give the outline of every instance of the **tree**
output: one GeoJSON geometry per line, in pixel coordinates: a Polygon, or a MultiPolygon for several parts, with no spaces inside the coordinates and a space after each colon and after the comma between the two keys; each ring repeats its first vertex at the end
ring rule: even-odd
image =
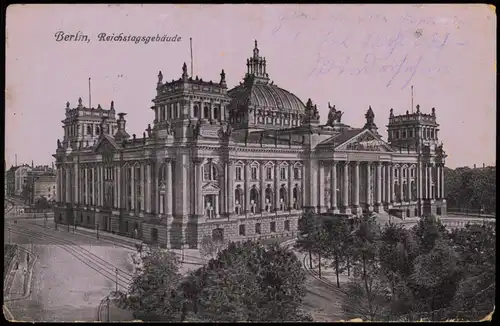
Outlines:
{"type": "Polygon", "coordinates": [[[354,278],[360,285],[356,288],[352,283],[349,287],[350,291],[349,294],[357,295],[363,297],[365,303],[363,307],[373,321],[377,315],[381,304],[379,300],[385,296],[385,292],[381,290],[384,288],[379,276],[378,247],[378,239],[380,235],[380,229],[374,218],[368,215],[357,218],[355,229],[351,232],[352,242],[352,251],[354,278]],[[360,291],[359,286],[362,286],[362,291],[360,291]]]}
{"type": "Polygon", "coordinates": [[[300,310],[301,303],[306,293],[305,283],[305,274],[301,267],[301,263],[293,253],[275,244],[265,247],[255,242],[249,241],[240,244],[230,243],[227,249],[220,252],[215,259],[210,260],[207,265],[201,268],[191,275],[182,285],[184,296],[189,302],[188,306],[199,319],[215,321],[290,321],[307,320],[308,316],[304,315],[300,310]]]}
{"type": "Polygon", "coordinates": [[[412,229],[418,244],[420,253],[425,254],[431,251],[435,244],[437,240],[447,238],[447,231],[445,226],[433,215],[423,216],[412,229]]]}
{"type": "Polygon", "coordinates": [[[227,245],[227,242],[226,242],[222,240],[213,239],[212,237],[208,236],[204,236],[202,239],[201,243],[200,252],[203,257],[210,259],[215,258],[219,252],[223,250],[227,245]]]}
{"type": "Polygon", "coordinates": [[[348,248],[349,239],[350,233],[350,226],[348,222],[345,218],[333,217],[335,218],[324,219],[324,228],[326,232],[325,254],[328,258],[333,259],[333,267],[335,268],[336,274],[337,287],[340,287],[339,274],[341,270],[340,267],[343,261],[346,252],[348,248]]]}
{"type": "Polygon", "coordinates": [[[173,253],[156,248],[152,248],[142,259],[142,267],[133,278],[132,283],[126,295],[122,294],[120,299],[121,303],[133,311],[136,318],[146,321],[180,321],[183,303],[183,298],[177,289],[180,283],[182,277],[179,273],[178,266],[178,261],[173,253]]]}
{"type": "Polygon", "coordinates": [[[412,310],[413,298],[411,292],[407,285],[408,278],[413,271],[413,264],[414,260],[418,255],[418,246],[411,231],[407,230],[402,225],[398,225],[391,223],[387,223],[383,229],[380,238],[379,247],[380,275],[386,282],[389,286],[391,294],[391,314],[396,316],[408,313],[412,310]]]}
{"type": "Polygon", "coordinates": [[[312,253],[317,250],[317,238],[320,231],[321,225],[319,222],[318,217],[308,210],[298,221],[298,234],[297,239],[295,244],[295,248],[299,251],[304,252],[304,251],[309,253],[309,261],[310,269],[313,269],[312,262],[312,253]]]}
{"type": "Polygon", "coordinates": [[[459,266],[463,275],[454,298],[453,306],[455,310],[467,311],[478,310],[488,311],[494,307],[496,266],[496,234],[495,225],[489,223],[484,225],[472,224],[462,228],[453,230],[450,235],[450,242],[453,249],[458,253],[459,261],[459,266]]]}
{"type": "Polygon", "coordinates": [[[415,259],[414,266],[409,285],[413,292],[417,301],[416,310],[424,312],[432,312],[439,309],[447,308],[450,304],[455,294],[460,278],[460,270],[458,264],[458,256],[451,248],[446,241],[440,239],[435,242],[434,246],[430,251],[419,256],[415,259]]]}

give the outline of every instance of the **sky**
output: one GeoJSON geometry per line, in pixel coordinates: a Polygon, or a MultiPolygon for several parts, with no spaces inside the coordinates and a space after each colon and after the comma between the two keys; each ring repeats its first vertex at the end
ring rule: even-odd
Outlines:
{"type": "Polygon", "coordinates": [[[161,70],[165,81],[181,78],[183,62],[190,66],[189,37],[193,40],[193,74],[205,80],[219,81],[221,69],[225,70],[228,88],[238,85],[246,72],[246,59],[250,57],[256,39],[262,56],[266,57],[268,74],[275,84],[297,95],[304,103],[310,98],[318,107],[322,122],[326,123],[329,103],[344,112],[341,121],[354,127],[363,127],[368,106],[372,107],[380,133],[386,140],[389,111],[392,107],[397,115],[412,110],[412,85],[414,107],[419,103],[422,113],[430,113],[435,106],[440,138],[448,155],[447,167],[495,165],[496,152],[496,15],[493,8],[484,4],[466,5],[318,5],[168,5],[30,4],[8,6],[6,24],[6,135],[5,154],[7,166],[14,164],[17,153],[17,163],[51,164],[58,140],[64,136],[61,122],[64,118],[66,100],[75,108],[79,97],[88,105],[89,88],[87,79],[91,78],[92,106],[108,108],[113,99],[116,112],[126,112],[128,133],[140,135],[155,116],[150,108],[156,93],[157,74],[161,70]],[[180,38],[179,42],[156,42],[106,41],[99,38],[101,33],[111,36],[165,36],[180,38]],[[88,35],[88,41],[57,41],[58,33],[88,35]]]}

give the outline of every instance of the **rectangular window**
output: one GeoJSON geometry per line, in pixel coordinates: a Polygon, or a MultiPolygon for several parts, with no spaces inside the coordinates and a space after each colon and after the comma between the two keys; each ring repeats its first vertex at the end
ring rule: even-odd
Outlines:
{"type": "Polygon", "coordinates": [[[261,234],[261,223],[256,223],[255,226],[255,233],[257,234],[261,234]]]}
{"type": "Polygon", "coordinates": [[[403,178],[406,178],[406,169],[403,169],[403,178]]]}
{"type": "Polygon", "coordinates": [[[240,225],[239,228],[239,235],[241,236],[245,236],[246,234],[245,225],[240,225]]]}
{"type": "Polygon", "coordinates": [[[253,180],[257,180],[257,167],[252,167],[251,170],[251,179],[253,180]]]}
{"type": "Polygon", "coordinates": [[[294,179],[296,180],[300,179],[300,169],[297,167],[295,167],[294,170],[294,179]]]}
{"type": "Polygon", "coordinates": [[[414,178],[414,169],[412,169],[411,168],[410,173],[411,178],[414,178]]]}
{"type": "Polygon", "coordinates": [[[289,220],[285,220],[284,223],[284,230],[286,231],[290,231],[290,222],[289,220]]]}
{"type": "Polygon", "coordinates": [[[411,129],[409,132],[409,138],[412,138],[413,136],[413,132],[411,129]]]}
{"type": "Polygon", "coordinates": [[[398,178],[398,169],[394,169],[394,177],[397,178],[398,178]]]}
{"type": "Polygon", "coordinates": [[[404,129],[402,132],[402,138],[406,138],[406,132],[404,129]]]}
{"type": "Polygon", "coordinates": [[[240,167],[236,167],[236,179],[237,181],[241,181],[242,179],[242,168],[240,167]]]}
{"type": "Polygon", "coordinates": [[[266,174],[267,180],[271,180],[272,178],[272,168],[270,167],[268,167],[266,171],[266,174]]]}
{"type": "Polygon", "coordinates": [[[280,172],[280,176],[282,180],[286,179],[286,167],[281,167],[280,172]]]}
{"type": "Polygon", "coordinates": [[[272,233],[276,232],[276,222],[270,222],[270,232],[272,232],[272,233]]]}

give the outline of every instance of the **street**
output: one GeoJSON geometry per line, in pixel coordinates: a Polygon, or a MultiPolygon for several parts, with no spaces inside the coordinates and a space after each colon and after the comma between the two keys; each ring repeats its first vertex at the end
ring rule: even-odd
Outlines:
{"type": "Polygon", "coordinates": [[[116,287],[116,268],[118,268],[118,284],[122,290],[130,282],[133,270],[130,255],[133,251],[101,241],[60,230],[56,231],[52,228],[44,228],[43,223],[26,220],[19,220],[16,224],[9,222],[4,229],[5,241],[18,244],[36,255],[36,261],[33,267],[30,291],[24,299],[21,295],[23,280],[18,280],[25,277],[22,272],[26,264],[24,256],[20,257],[20,266],[10,290],[12,301],[4,293],[5,304],[15,320],[30,321],[64,321],[68,322],[81,321],[97,321],[97,308],[100,302],[110,291],[114,291],[116,287]]]}

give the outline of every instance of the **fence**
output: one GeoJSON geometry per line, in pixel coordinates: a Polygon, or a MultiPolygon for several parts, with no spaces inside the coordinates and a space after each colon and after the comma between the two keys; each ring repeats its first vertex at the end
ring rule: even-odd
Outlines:
{"type": "Polygon", "coordinates": [[[489,212],[479,209],[459,208],[453,208],[447,207],[447,212],[459,215],[474,216],[476,216],[495,217],[495,214],[489,214],[489,212]]]}

